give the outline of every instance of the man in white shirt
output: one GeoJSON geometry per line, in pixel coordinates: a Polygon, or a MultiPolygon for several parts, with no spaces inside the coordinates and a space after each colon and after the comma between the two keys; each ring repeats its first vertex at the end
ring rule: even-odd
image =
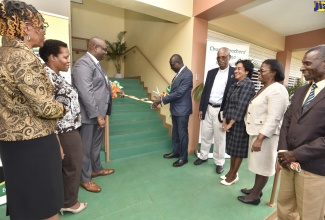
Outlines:
{"type": "Polygon", "coordinates": [[[201,145],[199,158],[193,163],[196,165],[200,165],[208,160],[208,156],[212,143],[212,139],[214,139],[213,159],[216,165],[216,171],[219,175],[224,171],[225,155],[225,149],[226,133],[223,131],[222,126],[221,113],[224,107],[228,90],[231,85],[236,82],[234,75],[234,68],[228,65],[231,57],[230,52],[228,48],[223,47],[218,50],[217,56],[217,60],[219,67],[208,71],[201,99],[199,110],[199,119],[202,120],[201,135],[201,145]]]}

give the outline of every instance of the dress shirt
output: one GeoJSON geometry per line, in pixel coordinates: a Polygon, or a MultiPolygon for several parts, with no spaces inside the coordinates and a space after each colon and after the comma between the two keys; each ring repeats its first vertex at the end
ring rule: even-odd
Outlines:
{"type": "Polygon", "coordinates": [[[223,70],[219,69],[214,81],[210,96],[209,103],[216,104],[221,104],[223,99],[223,97],[227,82],[229,69],[229,65],[227,68],[223,70]]]}
{"type": "Polygon", "coordinates": [[[322,80],[316,83],[313,82],[310,86],[308,91],[307,92],[305,97],[303,103],[304,104],[307,98],[310,93],[312,86],[312,84],[316,84],[318,86],[315,88],[314,95],[314,99],[318,93],[323,89],[325,88],[325,80],[322,80]]]}

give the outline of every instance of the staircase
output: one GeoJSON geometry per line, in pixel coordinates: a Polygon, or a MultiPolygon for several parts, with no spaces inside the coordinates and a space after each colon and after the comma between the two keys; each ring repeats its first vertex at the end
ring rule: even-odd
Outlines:
{"type": "MultiPolygon", "coordinates": [[[[150,108],[150,104],[127,97],[123,98],[117,97],[113,102],[112,113],[110,117],[110,159],[112,160],[119,159],[166,149],[166,152],[170,151],[172,144],[168,129],[163,126],[163,121],[158,116],[158,112],[150,108]]],[[[146,98],[146,92],[138,79],[113,79],[111,81],[117,80],[123,88],[125,94],[135,96],[139,98],[146,98]]]]}

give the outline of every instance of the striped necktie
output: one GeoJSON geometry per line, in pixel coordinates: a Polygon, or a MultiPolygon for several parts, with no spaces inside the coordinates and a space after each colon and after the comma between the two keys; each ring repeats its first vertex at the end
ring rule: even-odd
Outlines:
{"type": "Polygon", "coordinates": [[[312,88],[307,98],[302,107],[302,112],[303,112],[310,102],[311,102],[315,95],[315,88],[317,88],[317,86],[318,85],[314,84],[313,83],[312,88]]]}

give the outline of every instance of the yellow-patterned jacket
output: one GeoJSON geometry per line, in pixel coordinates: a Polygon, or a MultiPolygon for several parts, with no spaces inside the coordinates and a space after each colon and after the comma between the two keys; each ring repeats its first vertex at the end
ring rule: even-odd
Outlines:
{"type": "Polygon", "coordinates": [[[55,131],[57,119],[64,117],[64,108],[62,104],[56,101],[53,97],[53,86],[42,64],[39,59],[29,47],[23,41],[13,40],[2,36],[2,46],[0,49],[0,141],[14,141],[27,140],[50,135],[55,131]]]}

